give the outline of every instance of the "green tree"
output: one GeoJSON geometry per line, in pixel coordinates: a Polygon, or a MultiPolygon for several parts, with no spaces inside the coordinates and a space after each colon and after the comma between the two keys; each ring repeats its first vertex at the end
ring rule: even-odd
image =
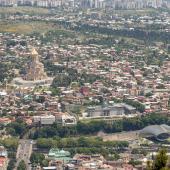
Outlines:
{"type": "Polygon", "coordinates": [[[64,87],[68,87],[70,85],[71,81],[70,77],[67,75],[66,75],[62,74],[64,75],[59,75],[55,77],[52,84],[52,88],[64,87]]]}
{"type": "Polygon", "coordinates": [[[36,164],[40,163],[41,166],[44,162],[45,158],[44,154],[40,153],[36,153],[34,151],[31,155],[30,160],[32,164],[36,164]]]}
{"type": "Polygon", "coordinates": [[[0,140],[0,144],[4,145],[8,150],[12,151],[16,151],[16,150],[18,146],[18,139],[16,138],[7,138],[3,140],[1,138],[0,140]]]}
{"type": "Polygon", "coordinates": [[[10,159],[9,163],[8,164],[7,170],[11,170],[15,168],[15,161],[16,163],[15,159],[10,159]]]}
{"type": "Polygon", "coordinates": [[[43,160],[41,164],[43,167],[47,167],[49,163],[48,160],[43,160]]]}
{"type": "Polygon", "coordinates": [[[23,122],[19,122],[21,121],[17,122],[13,122],[9,124],[8,124],[7,128],[7,132],[11,135],[22,135],[26,130],[26,124],[23,122]]]}
{"type": "Polygon", "coordinates": [[[24,161],[25,160],[21,160],[17,168],[17,170],[26,170],[27,168],[26,169],[26,165],[24,161]]]}
{"type": "Polygon", "coordinates": [[[166,149],[161,149],[158,153],[158,155],[157,155],[155,160],[153,164],[153,169],[156,170],[162,170],[160,169],[165,168],[168,160],[167,152],[166,149]]]}
{"type": "Polygon", "coordinates": [[[52,88],[50,89],[52,93],[52,96],[57,96],[61,95],[61,90],[58,88],[52,88]]]}
{"type": "Polygon", "coordinates": [[[0,82],[2,82],[6,83],[7,81],[8,80],[14,77],[14,74],[11,70],[13,69],[13,65],[8,63],[1,62],[0,65],[0,74],[1,72],[0,77],[0,82]]]}
{"type": "Polygon", "coordinates": [[[153,169],[151,161],[147,161],[147,168],[146,169],[148,170],[152,170],[153,169]]]}
{"type": "Polygon", "coordinates": [[[129,165],[130,164],[134,166],[137,165],[141,165],[142,163],[143,162],[136,160],[132,159],[129,161],[129,165]]]}

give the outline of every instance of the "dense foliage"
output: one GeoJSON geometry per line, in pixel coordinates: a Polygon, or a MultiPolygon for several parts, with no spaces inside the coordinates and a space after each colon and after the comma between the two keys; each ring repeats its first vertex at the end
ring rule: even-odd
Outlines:
{"type": "Polygon", "coordinates": [[[44,154],[40,153],[33,152],[31,155],[30,160],[33,165],[38,164],[40,164],[42,166],[48,166],[48,161],[45,160],[45,158],[44,154]]]}
{"type": "Polygon", "coordinates": [[[156,157],[153,162],[152,164],[149,160],[147,163],[147,170],[169,170],[168,166],[167,168],[168,159],[167,150],[163,148],[164,149],[160,149],[157,155],[156,156],[156,157]]]}
{"type": "Polygon", "coordinates": [[[79,84],[83,85],[85,83],[92,83],[96,81],[96,80],[100,80],[102,78],[98,75],[93,74],[81,73],[81,74],[77,72],[77,70],[69,68],[70,69],[65,69],[65,71],[61,74],[62,73],[58,74],[57,74],[55,73],[59,71],[60,70],[56,71],[58,70],[52,70],[57,67],[52,68],[54,67],[52,67],[50,70],[51,74],[55,75],[56,74],[56,75],[53,81],[52,86],[53,88],[62,87],[67,87],[73,82],[79,82],[79,84]]]}
{"type": "Polygon", "coordinates": [[[125,118],[121,120],[117,120],[106,122],[108,121],[99,120],[87,122],[78,122],[77,125],[69,127],[63,127],[55,123],[51,126],[42,127],[41,129],[37,129],[34,134],[31,134],[30,137],[35,139],[45,137],[52,137],[56,136],[63,137],[74,136],[78,135],[91,134],[95,134],[101,131],[103,131],[107,133],[112,133],[124,131],[138,130],[144,128],[145,126],[157,124],[170,124],[170,119],[165,116],[152,113],[154,114],[152,114],[145,116],[133,118],[129,119],[125,118]]]}
{"type": "Polygon", "coordinates": [[[112,141],[108,141],[106,142],[102,140],[102,139],[98,137],[94,138],[90,137],[86,138],[87,137],[71,138],[61,138],[57,137],[59,138],[48,138],[50,139],[44,138],[39,138],[37,141],[37,146],[40,148],[49,148],[53,147],[64,148],[83,147],[90,147],[88,148],[95,147],[103,147],[101,146],[108,147],[128,147],[128,142],[123,142],[125,141],[120,142],[112,141]]]}
{"type": "Polygon", "coordinates": [[[0,144],[1,144],[7,148],[7,149],[12,151],[16,151],[18,146],[18,139],[16,138],[6,138],[4,139],[0,139],[0,144]]]}
{"type": "Polygon", "coordinates": [[[12,78],[14,75],[12,71],[11,73],[11,69],[14,67],[9,63],[6,63],[0,62],[0,82],[4,82],[5,78],[7,80],[12,78]]]}
{"type": "Polygon", "coordinates": [[[15,167],[16,160],[15,159],[11,159],[8,164],[7,170],[11,170],[15,168],[15,167]]]}
{"type": "Polygon", "coordinates": [[[133,29],[126,29],[128,28],[120,29],[115,29],[109,28],[105,26],[96,25],[98,26],[96,26],[87,24],[77,23],[77,26],[71,27],[71,24],[68,22],[62,21],[58,21],[58,24],[60,24],[64,26],[66,28],[68,28],[78,32],[86,33],[89,32],[87,33],[99,34],[97,33],[101,34],[118,36],[134,38],[150,42],[153,41],[162,41],[168,43],[170,39],[170,35],[168,32],[164,32],[152,30],[148,31],[149,30],[143,30],[139,28],[133,29]]]}
{"type": "Polygon", "coordinates": [[[24,161],[25,160],[21,160],[17,168],[17,170],[26,170],[27,168],[26,169],[26,165],[24,161]]]}
{"type": "Polygon", "coordinates": [[[22,136],[27,130],[26,124],[21,120],[17,120],[16,122],[11,122],[13,123],[8,124],[7,129],[7,131],[10,135],[15,136],[22,136]]]}
{"type": "Polygon", "coordinates": [[[52,30],[48,31],[48,32],[44,34],[45,35],[40,37],[43,44],[44,43],[51,42],[55,40],[56,42],[56,40],[60,41],[59,40],[64,38],[62,37],[67,38],[75,38],[75,34],[73,32],[65,30],[52,30]]]}
{"type": "Polygon", "coordinates": [[[135,101],[126,99],[122,101],[125,102],[125,103],[130,105],[136,108],[138,111],[143,112],[145,111],[145,106],[141,103],[140,103],[137,101],[135,101]]]}
{"type": "Polygon", "coordinates": [[[156,157],[155,161],[154,162],[153,169],[155,170],[159,170],[166,167],[167,162],[168,160],[167,151],[165,149],[161,149],[156,157]]]}
{"type": "Polygon", "coordinates": [[[63,148],[66,150],[71,151],[69,152],[73,155],[77,153],[92,154],[101,154],[104,156],[108,157],[109,154],[115,154],[115,149],[117,150],[121,150],[126,148],[127,146],[128,148],[128,142],[122,141],[117,142],[115,141],[103,141],[101,138],[97,137],[96,138],[92,137],[84,138],[86,137],[81,137],[77,138],[48,138],[50,139],[44,138],[39,138],[37,141],[37,147],[42,149],[47,148],[63,148]]]}

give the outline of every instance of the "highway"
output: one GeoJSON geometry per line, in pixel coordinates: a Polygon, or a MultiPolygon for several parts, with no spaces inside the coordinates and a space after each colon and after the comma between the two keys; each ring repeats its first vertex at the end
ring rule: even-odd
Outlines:
{"type": "Polygon", "coordinates": [[[32,147],[33,143],[32,145],[32,140],[25,140],[23,139],[19,141],[19,146],[18,146],[16,158],[17,158],[16,168],[16,170],[18,166],[20,161],[23,160],[24,160],[27,168],[27,170],[31,170],[31,164],[28,163],[30,163],[30,159],[29,161],[32,151],[32,147]]]}

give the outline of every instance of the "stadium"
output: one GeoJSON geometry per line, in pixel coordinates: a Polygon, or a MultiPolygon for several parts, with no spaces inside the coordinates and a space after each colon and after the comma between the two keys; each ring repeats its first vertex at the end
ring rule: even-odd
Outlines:
{"type": "Polygon", "coordinates": [[[148,126],[141,130],[139,133],[140,136],[146,138],[150,138],[155,139],[159,141],[163,141],[167,140],[170,136],[170,126],[163,124],[161,125],[154,125],[148,126]]]}

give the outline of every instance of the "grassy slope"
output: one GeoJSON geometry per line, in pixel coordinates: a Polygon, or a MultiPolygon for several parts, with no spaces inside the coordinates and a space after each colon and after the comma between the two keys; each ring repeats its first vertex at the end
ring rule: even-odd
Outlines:
{"type": "Polygon", "coordinates": [[[26,34],[34,32],[41,32],[39,33],[48,32],[46,31],[57,29],[57,26],[53,26],[55,25],[51,23],[39,22],[34,21],[30,22],[13,22],[1,21],[0,24],[1,25],[0,28],[0,32],[6,32],[17,33],[21,33],[26,34]]]}
{"type": "Polygon", "coordinates": [[[29,7],[0,7],[0,14],[13,14],[18,13],[31,15],[34,14],[48,14],[49,12],[49,10],[45,8],[41,8],[29,7]]]}

